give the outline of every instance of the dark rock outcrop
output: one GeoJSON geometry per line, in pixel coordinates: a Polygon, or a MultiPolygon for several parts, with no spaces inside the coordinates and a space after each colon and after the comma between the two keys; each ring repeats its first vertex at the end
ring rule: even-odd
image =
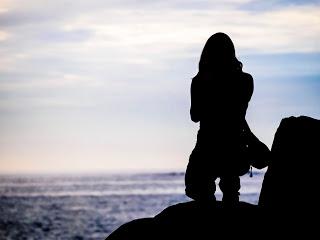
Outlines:
{"type": "Polygon", "coordinates": [[[296,234],[303,233],[305,239],[317,232],[318,207],[320,203],[318,191],[319,187],[319,173],[318,162],[320,158],[320,121],[312,118],[302,116],[283,119],[275,135],[271,153],[271,162],[265,175],[258,206],[242,202],[231,208],[225,208],[220,202],[202,203],[193,201],[170,206],[153,218],[147,219],[139,219],[125,224],[111,234],[107,239],[111,240],[134,239],[228,239],[232,237],[243,239],[259,236],[274,238],[296,234]]]}
{"type": "Polygon", "coordinates": [[[244,229],[249,227],[253,229],[250,230],[251,233],[262,231],[262,224],[258,221],[252,221],[252,219],[257,219],[260,215],[258,206],[243,202],[240,202],[238,205],[231,208],[224,208],[220,202],[202,203],[191,201],[190,202],[182,203],[168,207],[153,218],[147,219],[141,219],[135,220],[123,225],[111,234],[107,239],[110,240],[135,239],[206,239],[210,236],[218,237],[224,239],[230,239],[236,233],[241,235],[244,229]]]}
{"type": "Polygon", "coordinates": [[[109,240],[127,240],[131,239],[133,240],[137,239],[141,240],[148,239],[154,239],[156,238],[152,235],[154,234],[154,229],[156,229],[157,225],[154,219],[152,218],[140,218],[142,219],[137,219],[124,224],[117,229],[113,232],[106,238],[109,240]]]}
{"type": "Polygon", "coordinates": [[[275,135],[271,151],[272,157],[267,171],[265,175],[259,201],[259,206],[275,209],[275,208],[288,209],[292,208],[297,209],[299,205],[302,209],[309,208],[313,208],[320,203],[318,190],[319,188],[319,174],[320,152],[320,121],[309,117],[302,116],[300,117],[292,117],[283,119],[280,124],[275,135]]]}

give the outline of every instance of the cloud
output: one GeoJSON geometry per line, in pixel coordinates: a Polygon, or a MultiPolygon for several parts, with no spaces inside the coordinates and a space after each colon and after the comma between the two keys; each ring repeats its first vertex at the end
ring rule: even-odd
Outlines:
{"type": "Polygon", "coordinates": [[[17,35],[30,37],[34,41],[38,41],[36,32],[47,33],[54,42],[55,37],[67,29],[76,33],[86,35],[85,30],[95,32],[97,37],[92,39],[92,43],[104,46],[138,46],[152,43],[156,46],[163,46],[179,49],[179,46],[188,47],[195,44],[201,44],[212,33],[219,30],[228,32],[237,39],[239,49],[252,49],[256,51],[286,52],[291,51],[299,52],[319,50],[319,46],[309,41],[319,35],[320,5],[301,4],[297,6],[288,4],[271,11],[259,12],[252,12],[237,7],[249,2],[257,3],[259,1],[228,1],[222,5],[215,2],[200,1],[200,5],[206,3],[206,9],[188,8],[183,8],[181,3],[197,6],[197,1],[172,1],[168,2],[156,1],[152,4],[142,1],[133,1],[108,2],[103,4],[99,1],[81,1],[76,4],[66,1],[49,2],[45,4],[41,1],[32,1],[26,6],[22,4],[16,5],[0,16],[3,27],[21,30],[17,35]],[[267,41],[266,36],[271,36],[274,41],[267,41]],[[300,43],[309,47],[301,48],[300,43]],[[23,25],[25,30],[20,29],[23,25]]]}
{"type": "MultiPolygon", "coordinates": [[[[320,34],[320,6],[313,2],[290,4],[283,1],[278,8],[255,13],[243,7],[249,4],[257,4],[261,1],[237,0],[226,1],[222,5],[220,1],[154,1],[151,5],[150,1],[106,1],[80,1],[75,4],[71,1],[44,2],[33,0],[26,4],[19,1],[10,1],[1,7],[0,22],[3,29],[0,33],[1,46],[0,51],[4,57],[0,61],[0,73],[3,77],[0,83],[1,92],[14,101],[15,91],[38,95],[45,89],[59,90],[56,89],[66,89],[70,98],[76,97],[75,92],[89,88],[94,89],[90,94],[98,93],[113,96],[124,94],[138,99],[142,96],[159,95],[171,91],[183,95],[185,91],[178,90],[179,84],[185,89],[188,83],[176,82],[180,78],[189,78],[195,74],[200,53],[204,43],[211,34],[218,31],[227,32],[233,40],[239,56],[268,55],[294,53],[311,53],[320,52],[318,41],[320,34]],[[82,81],[72,81],[64,76],[74,76],[82,81]],[[179,62],[189,67],[184,69],[179,62]],[[71,86],[74,92],[68,92],[71,86]]],[[[98,102],[106,98],[97,96],[98,102]]],[[[281,67],[276,73],[281,74],[281,67]]],[[[257,69],[262,66],[255,65],[257,69]]],[[[262,71],[267,71],[263,66],[262,71]]]]}
{"type": "Polygon", "coordinates": [[[297,7],[289,7],[267,12],[255,13],[247,11],[241,11],[234,9],[227,9],[185,10],[151,10],[147,11],[141,10],[105,10],[99,14],[82,16],[74,19],[65,24],[65,28],[70,29],[77,29],[86,26],[95,32],[95,36],[92,40],[98,46],[109,46],[118,48],[123,47],[133,51],[136,49],[143,53],[151,53],[158,54],[159,52],[176,54],[177,57],[198,45],[202,46],[205,40],[213,33],[217,31],[224,31],[231,35],[239,49],[245,51],[270,53],[303,52],[319,52],[320,50],[316,40],[320,33],[318,26],[320,23],[320,7],[308,6],[299,6],[297,7]]]}
{"type": "MultiPolygon", "coordinates": [[[[250,106],[249,117],[255,131],[270,144],[272,137],[272,132],[283,114],[303,112],[320,114],[317,104],[319,97],[315,89],[319,89],[318,83],[320,46],[318,42],[320,34],[320,5],[318,1],[268,1],[246,0],[210,1],[197,0],[148,1],[116,0],[101,1],[95,0],[57,1],[30,0],[26,1],[0,1],[0,122],[3,143],[7,143],[7,159],[13,156],[18,164],[20,155],[14,151],[25,143],[20,133],[25,130],[27,139],[33,139],[28,157],[32,163],[33,156],[39,162],[46,158],[52,160],[50,153],[59,148],[59,143],[74,142],[73,149],[68,156],[75,158],[71,162],[76,163],[84,148],[100,160],[95,167],[121,166],[121,162],[129,165],[132,158],[145,160],[130,165],[143,166],[184,165],[188,155],[192,148],[197,127],[189,121],[189,90],[191,78],[196,74],[200,53],[207,38],[216,31],[227,32],[234,41],[239,58],[244,64],[244,70],[253,73],[256,85],[253,102],[250,106]],[[37,143],[47,150],[36,157],[37,143]],[[298,95],[300,90],[306,91],[295,98],[288,90],[298,95]],[[150,163],[150,156],[158,156],[155,162],[150,163]],[[50,147],[51,137],[58,140],[50,147]],[[73,137],[68,138],[69,131],[76,133],[73,137]],[[157,141],[157,145],[152,145],[152,140],[157,141]],[[143,152],[147,147],[148,153],[143,152]],[[55,136],[55,132],[62,133],[55,136]]],[[[64,158],[67,147],[54,157],[64,158]]]]}
{"type": "Polygon", "coordinates": [[[267,1],[253,0],[254,1],[249,1],[246,3],[241,4],[239,8],[243,10],[246,10],[254,12],[261,12],[272,11],[286,7],[291,6],[289,7],[304,6],[306,5],[311,6],[319,6],[320,2],[319,0],[271,0],[267,1]]]}

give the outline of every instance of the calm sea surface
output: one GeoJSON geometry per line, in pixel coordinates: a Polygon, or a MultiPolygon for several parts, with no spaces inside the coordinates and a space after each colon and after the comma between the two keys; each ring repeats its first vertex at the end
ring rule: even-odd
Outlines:
{"type": "MultiPolygon", "coordinates": [[[[184,195],[184,173],[172,172],[171,173],[115,174],[84,175],[80,176],[72,175],[50,175],[8,176],[0,176],[0,239],[99,239],[103,239],[122,224],[136,218],[151,217],[170,205],[191,200],[184,195]]],[[[257,203],[263,177],[263,172],[254,172],[254,177],[250,178],[247,174],[241,178],[242,186],[240,200],[252,203],[257,203]]],[[[221,192],[217,191],[217,197],[221,199],[221,192]]]]}

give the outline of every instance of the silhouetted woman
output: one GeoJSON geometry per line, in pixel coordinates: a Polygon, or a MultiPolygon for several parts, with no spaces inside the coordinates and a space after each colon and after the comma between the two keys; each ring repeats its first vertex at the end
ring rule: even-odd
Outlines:
{"type": "MultiPolygon", "coordinates": [[[[214,180],[220,177],[219,185],[223,195],[223,202],[227,204],[232,204],[239,201],[240,178],[239,177],[247,172],[250,165],[248,157],[245,153],[248,146],[247,138],[249,138],[260,143],[258,139],[252,134],[246,122],[245,118],[247,107],[253,93],[253,80],[251,75],[242,71],[242,63],[236,58],[234,45],[230,38],[224,33],[216,33],[209,38],[206,43],[202,52],[199,64],[199,73],[192,79],[191,88],[191,106],[190,113],[192,121],[196,122],[200,122],[200,129],[198,132],[196,145],[190,156],[185,178],[186,190],[186,195],[196,200],[216,200],[214,195],[216,188],[214,180]]],[[[263,148],[266,147],[262,142],[263,148]]]]}

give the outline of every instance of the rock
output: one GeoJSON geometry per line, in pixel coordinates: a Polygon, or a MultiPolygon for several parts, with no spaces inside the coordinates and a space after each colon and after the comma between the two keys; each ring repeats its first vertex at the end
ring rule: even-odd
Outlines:
{"type": "Polygon", "coordinates": [[[156,216],[155,217],[155,223],[158,224],[160,230],[158,236],[161,236],[161,239],[207,239],[209,236],[229,239],[235,235],[233,234],[243,232],[242,230],[246,228],[251,219],[258,215],[259,211],[258,207],[249,203],[241,202],[236,206],[229,208],[224,207],[220,201],[208,203],[200,203],[192,200],[191,202],[183,203],[169,207],[156,216]],[[231,232],[230,229],[234,229],[231,232]]]}
{"type": "Polygon", "coordinates": [[[309,208],[313,208],[319,204],[317,189],[319,189],[319,168],[317,167],[320,161],[320,121],[309,117],[301,116],[299,117],[292,117],[283,119],[275,135],[271,151],[272,157],[267,171],[264,178],[259,201],[259,205],[268,208],[280,208],[283,210],[292,208],[297,209],[299,205],[302,209],[309,208]]]}
{"type": "Polygon", "coordinates": [[[108,236],[107,239],[110,240],[127,240],[132,239],[136,240],[141,239],[139,240],[149,239],[153,239],[156,237],[153,237],[154,233],[154,229],[156,228],[157,224],[155,223],[153,218],[143,218],[141,219],[137,219],[122,225],[108,236]]]}
{"type": "Polygon", "coordinates": [[[236,232],[239,233],[249,225],[254,229],[250,231],[257,231],[257,226],[253,226],[260,221],[250,221],[256,218],[259,212],[258,206],[243,202],[240,202],[238,205],[231,208],[224,208],[221,202],[201,203],[194,201],[189,201],[191,202],[182,203],[168,207],[153,218],[145,219],[138,219],[123,225],[111,234],[107,239],[109,240],[132,239],[188,239],[192,238],[197,239],[206,238],[211,235],[216,237],[219,236],[229,240],[236,232]],[[233,228],[232,232],[229,228],[233,228]]]}

